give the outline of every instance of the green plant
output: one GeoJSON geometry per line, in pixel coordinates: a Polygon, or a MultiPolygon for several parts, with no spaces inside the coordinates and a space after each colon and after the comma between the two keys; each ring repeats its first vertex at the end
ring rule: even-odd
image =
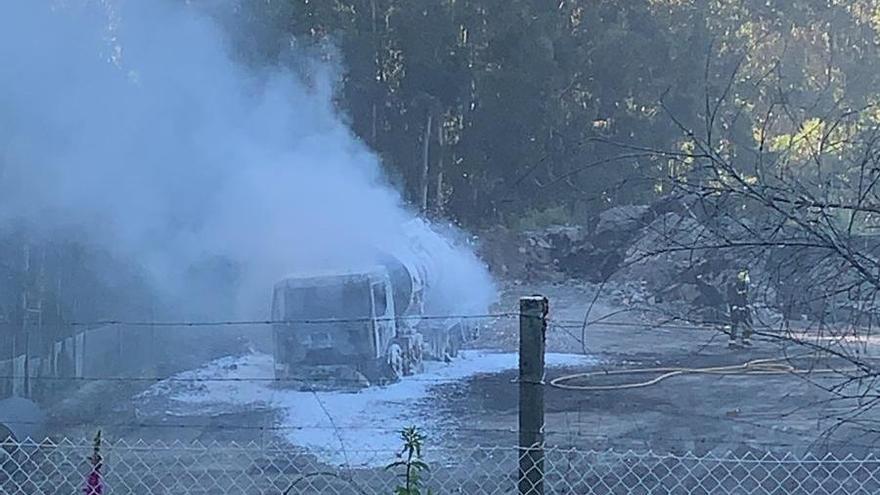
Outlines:
{"type": "MultiPolygon", "coordinates": [[[[394,490],[394,495],[423,495],[422,473],[429,471],[429,466],[422,459],[422,449],[426,437],[415,427],[406,427],[400,433],[404,445],[398,456],[399,460],[387,466],[387,469],[394,469],[403,468],[403,472],[400,476],[403,481],[402,485],[397,486],[394,490]]],[[[429,495],[432,493],[429,489],[423,493],[429,495]]]]}
{"type": "Polygon", "coordinates": [[[102,495],[104,492],[104,485],[101,472],[102,463],[103,459],[100,453],[102,444],[102,436],[99,429],[93,441],[93,454],[89,459],[92,467],[87,477],[83,491],[85,495],[102,495]]]}

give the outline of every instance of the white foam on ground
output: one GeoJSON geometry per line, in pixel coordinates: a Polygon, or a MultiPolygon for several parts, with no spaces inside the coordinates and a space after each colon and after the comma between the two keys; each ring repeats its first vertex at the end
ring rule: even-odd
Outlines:
{"type": "MultiPolygon", "coordinates": [[[[399,431],[405,427],[416,426],[430,435],[433,441],[442,440],[442,434],[432,435],[432,430],[444,419],[435,407],[431,407],[431,387],[458,382],[478,375],[497,373],[517,368],[518,362],[517,354],[479,351],[466,351],[449,363],[427,362],[424,372],[384,387],[372,387],[356,392],[311,392],[278,389],[272,387],[273,360],[271,355],[256,354],[218,359],[199,369],[180,373],[170,379],[158,383],[135,399],[144,404],[154,404],[150,409],[165,415],[210,415],[259,409],[276,409],[280,416],[279,433],[290,443],[310,450],[329,463],[357,466],[385,465],[401,445],[399,431]]],[[[546,354],[547,367],[582,366],[596,363],[592,357],[574,354],[546,354]]]]}

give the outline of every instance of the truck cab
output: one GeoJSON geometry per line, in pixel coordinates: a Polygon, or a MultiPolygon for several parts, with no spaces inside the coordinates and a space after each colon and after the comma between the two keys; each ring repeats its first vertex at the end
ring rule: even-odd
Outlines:
{"type": "Polygon", "coordinates": [[[276,379],[299,381],[350,381],[366,385],[398,378],[403,372],[399,347],[394,343],[398,333],[395,313],[395,301],[389,274],[384,267],[378,266],[365,269],[315,273],[289,277],[276,284],[273,291],[272,308],[275,372],[276,379]]]}

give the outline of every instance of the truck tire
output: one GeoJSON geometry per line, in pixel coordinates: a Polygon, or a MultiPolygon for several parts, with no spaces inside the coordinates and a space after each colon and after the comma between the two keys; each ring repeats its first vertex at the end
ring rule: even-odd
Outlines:
{"type": "Polygon", "coordinates": [[[389,378],[396,381],[403,377],[404,373],[404,359],[402,350],[398,344],[393,344],[389,346],[387,354],[387,361],[389,378]]]}

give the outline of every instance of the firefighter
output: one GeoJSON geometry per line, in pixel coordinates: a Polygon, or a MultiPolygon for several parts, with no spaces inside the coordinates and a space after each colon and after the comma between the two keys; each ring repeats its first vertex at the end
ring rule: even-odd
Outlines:
{"type": "Polygon", "coordinates": [[[730,312],[731,328],[729,345],[732,347],[736,346],[737,335],[740,328],[742,329],[742,337],[741,344],[745,347],[751,346],[752,322],[748,298],[749,275],[747,270],[743,269],[737,275],[735,282],[728,287],[728,304],[730,312]]]}

